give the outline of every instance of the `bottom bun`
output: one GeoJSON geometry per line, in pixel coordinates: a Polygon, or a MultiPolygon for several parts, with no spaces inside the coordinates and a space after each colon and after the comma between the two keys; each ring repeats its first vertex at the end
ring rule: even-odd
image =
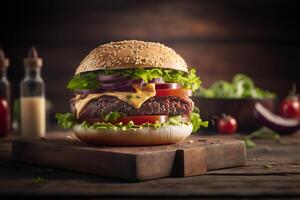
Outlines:
{"type": "Polygon", "coordinates": [[[189,125],[174,125],[166,126],[158,128],[146,127],[140,129],[136,129],[122,130],[121,129],[115,130],[103,130],[85,129],[78,125],[74,126],[74,132],[77,137],[82,141],[88,144],[97,145],[154,145],[171,144],[176,143],[183,139],[187,137],[191,134],[193,128],[191,124],[189,125]]]}

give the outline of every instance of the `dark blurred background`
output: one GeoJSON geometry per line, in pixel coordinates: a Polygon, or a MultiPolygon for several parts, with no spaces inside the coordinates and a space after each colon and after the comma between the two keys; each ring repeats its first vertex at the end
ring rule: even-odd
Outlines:
{"type": "Polygon", "coordinates": [[[261,0],[238,0],[185,1],[113,0],[109,1],[91,0],[78,1],[64,0],[45,0],[41,1],[33,0],[11,0],[1,2],[0,23],[0,44],[10,59],[9,78],[12,83],[14,99],[18,97],[19,91],[19,83],[24,74],[22,60],[31,45],[35,45],[44,61],[43,76],[46,83],[47,96],[54,104],[54,112],[69,110],[68,100],[73,94],[65,89],[67,81],[72,77],[79,63],[90,50],[101,44],[111,41],[127,39],[136,39],[161,42],[173,48],[184,57],[189,66],[197,68],[204,86],[208,86],[215,81],[221,79],[230,80],[234,74],[241,72],[251,76],[258,86],[275,92],[281,96],[286,95],[294,82],[300,87],[299,71],[300,67],[300,53],[299,8],[295,1],[261,0]]]}

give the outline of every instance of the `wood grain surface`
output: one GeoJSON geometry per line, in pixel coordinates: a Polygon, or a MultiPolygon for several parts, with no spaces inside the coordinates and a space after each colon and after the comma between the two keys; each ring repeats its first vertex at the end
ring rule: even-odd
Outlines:
{"type": "Polygon", "coordinates": [[[203,174],[209,170],[240,166],[244,165],[246,158],[245,145],[241,140],[215,137],[207,137],[191,136],[177,144],[157,146],[148,146],[124,147],[116,146],[112,147],[100,146],[99,147],[89,146],[77,140],[73,133],[59,132],[50,132],[48,137],[41,139],[18,139],[13,142],[12,153],[12,158],[16,161],[45,166],[84,172],[109,177],[137,181],[168,177],[170,176],[183,177],[194,176],[203,174]]]}
{"type": "Polygon", "coordinates": [[[211,171],[201,176],[182,178],[170,178],[160,179],[143,182],[134,183],[84,174],[44,167],[40,167],[24,164],[12,162],[11,157],[11,137],[0,141],[0,195],[22,195],[23,197],[27,195],[44,195],[76,197],[139,197],[143,196],[152,197],[213,197],[217,199],[224,197],[282,197],[280,198],[292,197],[296,198],[300,196],[300,134],[293,136],[283,136],[278,140],[254,140],[257,144],[256,148],[247,150],[247,162],[245,166],[241,167],[211,171]],[[40,183],[36,180],[39,176],[46,182],[40,183]]]}

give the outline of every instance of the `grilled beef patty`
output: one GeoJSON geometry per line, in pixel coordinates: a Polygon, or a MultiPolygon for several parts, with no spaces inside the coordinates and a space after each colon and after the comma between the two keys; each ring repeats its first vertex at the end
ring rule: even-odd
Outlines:
{"type": "MultiPolygon", "coordinates": [[[[153,97],[144,102],[141,107],[137,109],[125,102],[115,97],[109,96],[103,96],[99,98],[91,101],[90,101],[80,114],[79,117],[81,119],[98,118],[107,114],[114,111],[117,112],[125,113],[129,116],[157,115],[188,115],[192,112],[194,105],[193,101],[189,98],[179,97],[173,96],[157,97],[153,97]]],[[[70,100],[72,112],[76,115],[75,98],[70,100]]]]}

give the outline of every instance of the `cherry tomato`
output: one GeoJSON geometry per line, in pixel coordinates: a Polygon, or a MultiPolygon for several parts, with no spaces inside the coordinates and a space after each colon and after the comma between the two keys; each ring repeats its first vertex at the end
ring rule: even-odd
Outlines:
{"type": "Polygon", "coordinates": [[[225,134],[232,134],[236,132],[237,128],[237,122],[232,116],[228,115],[224,116],[223,115],[221,119],[220,117],[217,121],[217,128],[220,133],[225,134]]]}
{"type": "Polygon", "coordinates": [[[279,112],[282,117],[289,118],[296,118],[300,119],[300,99],[296,96],[290,96],[292,97],[287,97],[287,98],[280,102],[279,108],[279,112]]]}
{"type": "Polygon", "coordinates": [[[0,99],[0,138],[7,136],[10,130],[10,113],[7,101],[1,98],[0,99]]]}
{"type": "Polygon", "coordinates": [[[177,96],[181,97],[186,96],[192,96],[192,91],[187,89],[183,89],[179,88],[181,89],[156,89],[156,96],[177,96]]]}

